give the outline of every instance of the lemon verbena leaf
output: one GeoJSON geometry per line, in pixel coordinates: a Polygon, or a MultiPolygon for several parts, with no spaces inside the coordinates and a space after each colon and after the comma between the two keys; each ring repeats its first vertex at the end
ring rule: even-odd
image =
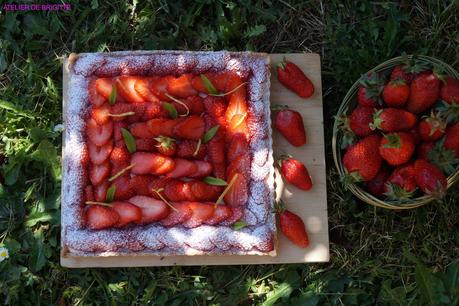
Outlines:
{"type": "Polygon", "coordinates": [[[117,93],[117,89],[115,85],[113,85],[112,88],[112,90],[109,96],[109,104],[112,105],[116,102],[117,93]]]}
{"type": "Polygon", "coordinates": [[[232,225],[233,230],[237,230],[236,231],[241,229],[247,226],[247,224],[244,220],[240,220],[236,222],[232,225]]]}
{"type": "Polygon", "coordinates": [[[208,92],[208,93],[213,94],[218,94],[218,92],[217,90],[210,80],[203,74],[201,74],[200,77],[204,85],[208,92]]]}
{"type": "Polygon", "coordinates": [[[113,185],[107,190],[106,197],[106,202],[110,203],[113,202],[115,193],[116,191],[116,187],[117,186],[113,185]]]}
{"type": "Polygon", "coordinates": [[[178,113],[177,110],[173,104],[166,102],[162,102],[163,108],[167,110],[165,111],[168,111],[169,115],[172,119],[176,119],[178,117],[178,113]]]}
{"type": "Polygon", "coordinates": [[[208,176],[203,179],[204,182],[210,185],[221,186],[226,186],[227,184],[227,182],[226,181],[219,178],[214,177],[210,176],[208,176]]]}
{"type": "Polygon", "coordinates": [[[134,137],[132,135],[127,129],[121,128],[121,132],[123,136],[124,141],[129,152],[132,153],[136,152],[136,145],[134,137]]]}
{"type": "Polygon", "coordinates": [[[202,139],[202,142],[205,144],[209,142],[216,134],[218,132],[219,126],[218,124],[207,131],[204,135],[202,139]]]}

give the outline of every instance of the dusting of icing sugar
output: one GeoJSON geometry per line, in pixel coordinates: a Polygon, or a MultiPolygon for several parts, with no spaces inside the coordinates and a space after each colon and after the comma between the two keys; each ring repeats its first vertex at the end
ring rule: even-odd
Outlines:
{"type": "Polygon", "coordinates": [[[269,71],[265,57],[253,53],[205,52],[152,51],[154,52],[118,52],[107,54],[83,54],[78,56],[70,75],[65,127],[64,170],[62,216],[62,225],[63,241],[72,252],[87,255],[110,251],[121,253],[133,251],[169,255],[192,254],[263,254],[273,249],[272,241],[275,233],[275,221],[273,211],[273,179],[263,177],[257,173],[269,173],[272,166],[271,131],[269,120],[269,71]],[[88,77],[92,74],[99,76],[115,76],[121,74],[155,74],[162,75],[174,73],[202,73],[209,70],[217,71],[223,69],[228,69],[243,77],[249,76],[248,82],[249,109],[264,120],[249,120],[251,131],[255,132],[250,143],[250,147],[253,153],[252,166],[256,164],[256,173],[250,182],[250,193],[244,217],[248,223],[247,227],[237,231],[228,226],[212,226],[204,225],[189,229],[179,226],[171,228],[165,228],[160,225],[137,226],[120,229],[93,231],[81,228],[81,200],[84,181],[84,171],[81,162],[85,153],[84,129],[85,125],[81,114],[85,113],[88,103],[87,91],[88,77]]]}

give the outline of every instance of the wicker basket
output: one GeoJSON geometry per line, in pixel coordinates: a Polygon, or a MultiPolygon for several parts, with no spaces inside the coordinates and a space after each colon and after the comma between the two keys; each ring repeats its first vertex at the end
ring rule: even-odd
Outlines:
{"type": "MultiPolygon", "coordinates": [[[[367,192],[356,184],[351,184],[347,187],[353,194],[366,203],[379,207],[398,210],[415,208],[429,203],[435,200],[434,197],[426,195],[408,200],[398,203],[394,201],[384,200],[379,199],[367,192]]],[[[340,176],[344,176],[346,171],[342,162],[342,151],[340,147],[343,134],[338,127],[338,120],[335,120],[333,128],[332,150],[335,164],[340,176]]],[[[350,113],[357,105],[357,100],[356,96],[359,88],[359,81],[356,81],[347,93],[343,100],[341,105],[337,113],[337,118],[343,115],[350,113]]],[[[447,74],[459,79],[459,73],[446,63],[434,58],[426,56],[416,56],[416,60],[441,67],[447,74]]],[[[388,60],[368,72],[382,72],[390,69],[397,65],[402,64],[408,59],[411,60],[413,55],[398,57],[388,60]]],[[[459,169],[447,178],[448,183],[447,188],[450,188],[459,178],[459,169]]]]}

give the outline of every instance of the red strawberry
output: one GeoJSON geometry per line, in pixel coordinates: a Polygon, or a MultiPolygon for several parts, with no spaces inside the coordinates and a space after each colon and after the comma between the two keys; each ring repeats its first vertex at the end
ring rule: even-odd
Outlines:
{"type": "Polygon", "coordinates": [[[393,107],[403,107],[407,101],[410,94],[410,89],[404,80],[397,79],[391,81],[386,85],[384,87],[382,95],[385,102],[388,106],[393,107]]]}
{"type": "Polygon", "coordinates": [[[86,219],[87,225],[90,229],[95,230],[99,230],[114,227],[119,221],[120,217],[117,212],[110,207],[99,205],[92,205],[87,208],[86,213],[86,219]]]}
{"type": "Polygon", "coordinates": [[[137,152],[132,155],[131,160],[131,164],[135,164],[131,171],[134,174],[149,174],[160,175],[168,173],[175,169],[175,163],[173,159],[159,154],[153,153],[137,152]]]}
{"type": "Polygon", "coordinates": [[[299,146],[306,144],[306,135],[304,126],[301,114],[295,111],[288,109],[284,109],[276,112],[274,122],[274,127],[293,145],[298,147],[299,146]]]}
{"type": "MultiPolygon", "coordinates": [[[[147,123],[145,122],[139,122],[131,125],[129,129],[132,135],[138,138],[152,138],[159,135],[154,134],[151,132],[149,127],[147,123]]],[[[155,120],[164,120],[162,119],[152,119],[155,120]]]]}
{"type": "Polygon", "coordinates": [[[157,147],[156,146],[157,142],[155,139],[147,138],[142,138],[138,139],[135,139],[136,146],[136,150],[139,151],[153,152],[157,151],[157,147]]]}
{"type": "Polygon", "coordinates": [[[190,218],[193,214],[193,212],[189,205],[189,202],[174,202],[176,203],[171,203],[174,208],[175,209],[171,209],[170,213],[167,217],[162,220],[161,221],[161,225],[165,227],[171,227],[184,222],[190,218]]]}
{"type": "MultiPolygon", "coordinates": [[[[225,122],[228,123],[232,121],[233,117],[237,115],[242,116],[246,116],[246,115],[248,111],[248,107],[246,99],[245,86],[242,86],[238,91],[231,94],[229,100],[228,105],[226,109],[225,116],[225,122]]],[[[237,125],[234,126],[237,127],[237,125]]],[[[240,121],[242,120],[237,120],[240,121]]]]}
{"type": "Polygon", "coordinates": [[[122,127],[123,128],[127,130],[128,126],[127,122],[120,121],[122,122],[114,122],[113,125],[113,130],[114,140],[117,141],[121,141],[123,140],[123,136],[121,132],[122,127]]]}
{"type": "Polygon", "coordinates": [[[127,200],[131,203],[137,206],[141,209],[142,214],[141,218],[138,222],[138,224],[143,224],[143,225],[147,224],[161,220],[165,220],[171,212],[171,210],[165,202],[148,197],[144,196],[135,196],[127,200]]]}
{"type": "Polygon", "coordinates": [[[168,119],[160,118],[156,118],[158,119],[152,119],[146,122],[149,134],[149,135],[153,135],[150,137],[156,137],[161,135],[169,137],[173,137],[174,135],[174,130],[175,126],[179,123],[179,120],[175,119],[172,120],[168,119]]]}
{"type": "Polygon", "coordinates": [[[247,203],[248,195],[248,183],[246,179],[243,174],[239,173],[235,173],[233,177],[228,177],[230,183],[234,178],[234,183],[229,189],[227,193],[224,197],[224,200],[227,205],[233,206],[242,206],[247,203]],[[234,177],[234,176],[238,175],[235,179],[234,177]]]}
{"type": "Polygon", "coordinates": [[[97,91],[96,86],[97,79],[94,79],[90,81],[88,87],[88,98],[90,102],[93,106],[98,107],[104,104],[107,99],[103,96],[97,91]]]}
{"type": "Polygon", "coordinates": [[[305,228],[305,224],[299,216],[287,210],[278,213],[279,219],[279,225],[282,232],[288,239],[296,245],[301,248],[307,248],[309,245],[309,240],[308,235],[305,228]]]}
{"type": "Polygon", "coordinates": [[[187,160],[185,159],[178,158],[174,159],[175,163],[175,167],[174,170],[166,174],[166,177],[171,178],[178,178],[187,177],[193,174],[197,171],[197,165],[192,161],[187,160]]]}
{"type": "Polygon", "coordinates": [[[189,182],[184,182],[182,186],[182,192],[185,198],[184,199],[184,200],[189,201],[200,201],[194,195],[192,191],[192,186],[194,182],[195,181],[187,181],[189,182]]]}
{"type": "Polygon", "coordinates": [[[358,101],[359,105],[376,108],[380,108],[380,101],[379,97],[383,87],[383,81],[380,76],[376,73],[371,73],[371,72],[366,75],[362,76],[360,80],[360,86],[358,92],[358,101]]]}
{"type": "Polygon", "coordinates": [[[208,162],[204,161],[195,160],[193,161],[197,168],[196,172],[193,173],[189,175],[189,177],[196,178],[203,177],[211,175],[213,169],[212,165],[208,162]]]}
{"type": "Polygon", "coordinates": [[[151,89],[152,85],[153,82],[159,78],[157,77],[140,77],[142,78],[138,78],[134,85],[134,87],[136,91],[144,100],[148,102],[159,103],[159,98],[153,93],[151,89]]]}
{"type": "Polygon", "coordinates": [[[430,152],[434,149],[435,145],[435,142],[433,141],[431,142],[423,142],[418,146],[416,150],[418,160],[419,159],[424,159],[429,161],[430,160],[429,156],[430,152]]]}
{"type": "Polygon", "coordinates": [[[418,145],[422,140],[421,135],[420,137],[418,126],[416,126],[406,132],[410,133],[412,135],[415,145],[418,145]]]}
{"type": "Polygon", "coordinates": [[[108,176],[110,172],[110,165],[108,161],[105,161],[104,163],[97,165],[91,165],[89,171],[89,175],[91,183],[95,186],[103,182],[108,176]]]}
{"type": "Polygon", "coordinates": [[[424,141],[433,141],[437,140],[442,137],[445,133],[446,126],[447,124],[439,115],[432,112],[430,116],[424,118],[419,124],[419,133],[421,137],[424,141]]]}
{"type": "Polygon", "coordinates": [[[97,146],[90,141],[86,144],[88,145],[88,150],[90,159],[92,163],[97,165],[102,163],[108,159],[112,151],[113,147],[113,145],[111,141],[107,142],[105,145],[101,146],[97,146]]]}
{"type": "Polygon", "coordinates": [[[139,117],[133,104],[123,103],[117,103],[113,105],[110,108],[109,114],[106,115],[110,117],[115,121],[122,121],[126,119],[132,120],[131,119],[133,118],[138,119],[139,117]],[[136,114],[131,114],[134,112],[136,114]]]}
{"type": "Polygon", "coordinates": [[[373,122],[373,129],[379,129],[385,132],[395,132],[399,131],[408,130],[415,126],[417,121],[417,117],[413,114],[404,110],[393,108],[387,108],[376,111],[374,115],[373,122]]]}
{"type": "Polygon", "coordinates": [[[143,121],[146,121],[157,118],[164,118],[168,117],[168,113],[166,109],[165,110],[161,103],[146,103],[142,118],[143,121]]]}
{"type": "MultiPolygon", "coordinates": [[[[193,88],[197,91],[200,92],[204,93],[209,94],[209,93],[205,85],[204,84],[200,75],[195,75],[192,79],[191,83],[193,88]]],[[[210,80],[209,73],[205,73],[204,75],[210,80]]],[[[214,74],[213,72],[212,74],[214,74]]]]}
{"type": "Polygon", "coordinates": [[[236,173],[250,173],[251,161],[250,156],[246,153],[239,156],[230,163],[227,168],[227,177],[231,177],[236,173]]]}
{"type": "Polygon", "coordinates": [[[367,136],[373,133],[373,131],[370,127],[373,121],[374,108],[365,106],[358,105],[354,110],[349,117],[349,126],[352,131],[358,136],[362,137],[367,136]]]}
{"type": "Polygon", "coordinates": [[[118,93],[119,94],[126,100],[131,103],[142,103],[147,101],[135,90],[135,85],[139,78],[140,77],[131,76],[127,75],[123,75],[121,76],[116,78],[115,82],[117,87],[118,93]]]}
{"type": "Polygon", "coordinates": [[[91,185],[87,185],[85,188],[85,201],[95,201],[94,194],[93,186],[91,185]]]}
{"type": "Polygon", "coordinates": [[[232,208],[226,205],[217,205],[214,210],[213,214],[210,218],[205,221],[205,224],[210,225],[216,225],[227,219],[232,215],[232,208]]]}
{"type": "Polygon", "coordinates": [[[391,165],[395,166],[403,164],[409,161],[414,153],[415,147],[414,141],[410,133],[404,132],[398,132],[385,135],[381,140],[379,148],[379,152],[382,157],[391,165]]]}
{"type": "Polygon", "coordinates": [[[413,78],[413,74],[407,71],[403,66],[399,65],[395,66],[391,73],[390,78],[390,80],[395,80],[400,79],[398,80],[403,80],[408,84],[410,84],[413,78]]]}
{"type": "Polygon", "coordinates": [[[178,157],[187,158],[200,159],[204,159],[205,156],[207,152],[206,145],[201,143],[200,145],[199,143],[199,150],[198,147],[198,141],[194,140],[184,139],[177,145],[177,151],[176,153],[178,157]]]}
{"type": "Polygon", "coordinates": [[[110,156],[110,160],[113,165],[118,166],[123,166],[129,164],[130,159],[130,155],[128,151],[124,145],[116,145],[111,152],[110,156]]]}
{"type": "Polygon", "coordinates": [[[95,107],[94,106],[91,110],[91,118],[92,118],[96,121],[98,125],[103,125],[110,121],[110,109],[109,105],[105,104],[101,105],[103,106],[95,107]]]}
{"type": "Polygon", "coordinates": [[[203,112],[204,112],[205,107],[204,109],[203,99],[201,97],[197,96],[191,96],[187,98],[186,99],[184,102],[188,107],[190,111],[190,114],[199,115],[203,112]]]}
{"type": "Polygon", "coordinates": [[[110,139],[112,135],[113,129],[113,123],[110,121],[103,125],[98,125],[96,121],[91,118],[87,120],[86,131],[89,140],[98,146],[102,146],[106,144],[110,139]]]}
{"type": "Polygon", "coordinates": [[[223,221],[220,222],[220,225],[227,226],[229,226],[240,220],[243,217],[244,213],[244,208],[242,207],[229,207],[231,210],[231,214],[228,218],[223,221]]]}
{"type": "Polygon", "coordinates": [[[168,137],[164,136],[160,136],[154,139],[158,142],[156,146],[158,152],[166,156],[173,156],[176,152],[177,147],[176,144],[175,139],[168,137]]]}
{"type": "Polygon", "coordinates": [[[166,185],[170,180],[170,179],[163,177],[161,178],[155,178],[150,181],[149,189],[150,193],[150,196],[156,199],[161,199],[156,191],[162,192],[161,193],[161,195],[164,195],[164,189],[166,185]],[[162,189],[163,189],[163,191],[159,191],[162,189]]]}
{"type": "Polygon", "coordinates": [[[151,184],[154,179],[154,177],[149,175],[138,175],[130,178],[129,183],[130,189],[132,189],[136,195],[139,195],[148,196],[152,193],[151,190],[151,184]]]}
{"type": "Polygon", "coordinates": [[[229,147],[227,151],[228,162],[230,162],[235,159],[242,154],[247,153],[249,148],[249,145],[247,140],[243,135],[239,134],[236,134],[232,139],[230,143],[229,147]]]}
{"type": "Polygon", "coordinates": [[[424,160],[420,159],[415,162],[414,166],[415,172],[415,179],[418,186],[424,193],[432,195],[436,197],[442,197],[447,187],[447,182],[446,178],[442,172],[435,166],[424,160]]]}
{"type": "Polygon", "coordinates": [[[379,147],[381,136],[373,134],[362,139],[348,148],[343,158],[344,165],[348,172],[357,180],[370,181],[376,176],[382,163],[382,159],[379,153],[379,147]]]}
{"type": "Polygon", "coordinates": [[[170,98],[166,96],[167,92],[167,89],[169,81],[169,79],[173,78],[173,76],[166,76],[151,81],[151,85],[150,89],[152,93],[156,96],[162,101],[170,101],[170,98]]]}
{"type": "Polygon", "coordinates": [[[190,74],[184,74],[177,78],[170,78],[168,79],[167,90],[172,96],[176,96],[178,97],[185,98],[189,96],[192,96],[197,94],[197,92],[193,87],[191,82],[194,75],[190,74]]]}
{"type": "Polygon", "coordinates": [[[450,76],[447,76],[444,84],[442,84],[440,95],[441,95],[441,99],[445,101],[450,104],[454,103],[459,104],[459,80],[456,79],[450,76]]]}
{"type": "Polygon", "coordinates": [[[385,185],[386,181],[390,175],[391,174],[388,168],[384,166],[382,166],[380,171],[378,173],[375,178],[374,178],[366,184],[367,190],[373,195],[377,197],[383,197],[385,190],[385,185]]]}
{"type": "Polygon", "coordinates": [[[408,111],[415,114],[419,114],[428,109],[436,102],[439,97],[440,93],[440,81],[436,75],[431,72],[424,72],[415,77],[411,84],[410,89],[410,95],[406,107],[408,111]]]}
{"type": "Polygon", "coordinates": [[[105,202],[106,201],[106,197],[107,191],[110,186],[108,181],[104,181],[104,182],[94,187],[94,197],[95,201],[101,202],[105,202]]]}
{"type": "Polygon", "coordinates": [[[227,128],[225,132],[226,137],[227,141],[231,141],[234,136],[237,135],[242,135],[247,139],[251,138],[250,137],[250,132],[248,127],[247,118],[247,113],[245,114],[238,114],[233,116],[231,120],[227,122],[227,128]]]}
{"type": "Polygon", "coordinates": [[[226,172],[225,149],[225,144],[224,139],[215,139],[215,136],[207,145],[207,150],[209,159],[212,165],[214,176],[222,179],[226,179],[225,170],[226,172]]]}
{"type": "Polygon", "coordinates": [[[213,216],[214,210],[214,205],[212,204],[208,204],[197,202],[188,202],[188,207],[191,209],[192,213],[191,217],[184,222],[182,223],[184,227],[189,228],[193,228],[198,226],[202,224],[207,220],[213,216]]]}
{"type": "Polygon", "coordinates": [[[289,89],[296,93],[299,96],[303,98],[308,98],[312,96],[314,92],[314,86],[299,67],[293,63],[284,59],[277,67],[277,77],[280,82],[289,89]]]}
{"type": "Polygon", "coordinates": [[[455,152],[455,156],[459,158],[459,123],[456,123],[448,128],[446,131],[446,135],[444,143],[444,147],[449,150],[453,150],[455,152]]]}
{"type": "Polygon", "coordinates": [[[395,169],[388,179],[385,188],[385,194],[392,199],[396,199],[407,198],[411,197],[417,186],[415,178],[415,170],[414,165],[411,164],[407,165],[401,166],[395,169]],[[395,187],[394,185],[398,186],[399,188],[395,187]]]}
{"type": "Polygon", "coordinates": [[[306,190],[310,190],[312,187],[312,182],[309,173],[304,164],[297,160],[291,157],[283,156],[279,161],[280,170],[282,175],[287,182],[301,189],[306,190]]]}
{"type": "Polygon", "coordinates": [[[222,126],[225,126],[225,116],[227,108],[227,104],[225,100],[223,98],[219,97],[207,96],[203,101],[204,107],[206,111],[212,118],[216,120],[216,122],[222,126]]]}
{"type": "MultiPolygon", "coordinates": [[[[96,91],[108,101],[109,98],[113,91],[116,86],[115,81],[113,78],[99,78],[95,80],[95,87],[96,91]]],[[[122,102],[123,100],[121,96],[117,95],[115,101],[118,102],[122,102]]]]}
{"type": "Polygon", "coordinates": [[[165,184],[164,189],[164,195],[168,200],[176,202],[185,200],[186,198],[185,194],[183,192],[184,188],[184,184],[181,180],[177,180],[173,179],[175,180],[170,180],[165,184]]]}
{"type": "Polygon", "coordinates": [[[119,215],[119,219],[115,227],[119,227],[117,228],[123,227],[131,223],[138,223],[142,218],[142,210],[137,206],[129,202],[115,202],[111,203],[111,205],[112,209],[119,215]]]}
{"type": "Polygon", "coordinates": [[[130,184],[130,179],[128,175],[127,174],[117,178],[112,182],[112,186],[115,186],[115,192],[114,199],[117,200],[125,200],[135,195],[135,193],[130,184]]]}
{"type": "Polygon", "coordinates": [[[213,201],[217,200],[221,193],[223,191],[221,187],[215,186],[210,185],[201,181],[193,181],[191,184],[191,191],[193,195],[196,199],[196,201],[213,201]]]}
{"type": "Polygon", "coordinates": [[[190,115],[192,116],[187,117],[182,121],[178,122],[175,126],[173,130],[173,134],[177,137],[182,138],[198,140],[204,135],[205,129],[205,123],[203,118],[195,115],[190,115]]]}

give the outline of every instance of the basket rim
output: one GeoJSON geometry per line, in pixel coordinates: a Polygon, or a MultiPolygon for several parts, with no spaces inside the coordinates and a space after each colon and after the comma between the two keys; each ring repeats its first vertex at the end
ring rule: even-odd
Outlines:
{"type": "MultiPolygon", "coordinates": [[[[433,196],[425,195],[412,199],[409,201],[396,204],[379,199],[372,195],[356,184],[349,184],[347,187],[355,196],[364,202],[373,206],[396,210],[403,210],[415,208],[428,204],[436,200],[433,196]]],[[[360,85],[359,78],[350,88],[341,102],[340,106],[336,114],[333,126],[332,149],[333,156],[335,167],[341,177],[345,175],[346,171],[342,162],[341,153],[338,143],[340,131],[337,118],[344,114],[347,114],[360,85]]],[[[442,67],[447,73],[459,79],[459,73],[453,67],[446,63],[433,57],[422,55],[412,55],[412,54],[397,57],[387,60],[368,71],[365,74],[372,72],[380,72],[392,68],[398,64],[402,64],[407,59],[411,60],[414,57],[419,60],[442,67]]],[[[459,179],[459,169],[454,173],[447,177],[447,190],[459,179]]]]}

